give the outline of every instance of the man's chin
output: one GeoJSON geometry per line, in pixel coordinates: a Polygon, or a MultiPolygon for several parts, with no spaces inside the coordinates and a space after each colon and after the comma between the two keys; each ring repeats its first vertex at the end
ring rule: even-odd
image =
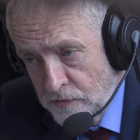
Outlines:
{"type": "Polygon", "coordinates": [[[73,110],[70,108],[57,108],[53,109],[55,108],[51,109],[48,108],[48,110],[52,115],[54,119],[59,125],[63,126],[64,121],[69,117],[74,114],[78,112],[79,111],[73,110]]]}
{"type": "MultiPolygon", "coordinates": [[[[90,114],[94,114],[92,113],[88,110],[92,110],[93,108],[93,106],[90,107],[89,108],[80,101],[77,102],[77,101],[72,102],[70,101],[59,102],[58,100],[58,102],[46,104],[41,103],[43,107],[51,113],[54,119],[59,125],[63,126],[64,121],[69,117],[74,114],[78,113],[79,112],[90,112],[90,114]]],[[[94,111],[96,112],[97,108],[96,109],[94,108],[95,109],[94,111]]]]}
{"type": "Polygon", "coordinates": [[[54,119],[58,124],[62,126],[64,122],[67,118],[73,114],[77,113],[77,109],[72,105],[70,105],[71,103],[71,101],[60,103],[60,102],[51,103],[47,103],[47,104],[43,102],[40,100],[39,100],[44,109],[49,111],[54,119]]]}
{"type": "Polygon", "coordinates": [[[61,106],[61,108],[54,105],[47,105],[47,106],[42,104],[43,107],[50,112],[55,121],[60,125],[63,126],[64,121],[70,116],[78,112],[79,112],[78,109],[72,106],[67,107],[63,108],[65,107],[62,108],[61,106]]]}
{"type": "MultiPolygon", "coordinates": [[[[62,116],[56,116],[52,114],[53,117],[55,122],[61,126],[63,126],[64,121],[69,117],[69,116],[62,117],[62,116]]],[[[71,115],[70,116],[71,116],[71,115]]]]}

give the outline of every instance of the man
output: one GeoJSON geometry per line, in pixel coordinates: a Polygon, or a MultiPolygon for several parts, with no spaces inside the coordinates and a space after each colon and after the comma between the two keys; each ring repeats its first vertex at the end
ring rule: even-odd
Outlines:
{"type": "MultiPolygon", "coordinates": [[[[14,140],[21,139],[19,140],[30,139],[52,139],[71,139],[64,135],[60,127],[69,116],[78,112],[89,112],[92,114],[96,113],[108,100],[111,96],[124,74],[124,71],[118,71],[113,69],[109,63],[105,51],[102,36],[102,25],[107,9],[109,6],[109,1],[74,0],[58,0],[60,1],[52,0],[12,0],[8,2],[7,11],[7,18],[6,16],[7,28],[11,38],[15,45],[17,54],[24,62],[28,73],[33,84],[40,102],[44,109],[49,111],[57,124],[52,121],[48,112],[46,111],[44,119],[46,119],[45,123],[48,125],[50,123],[49,127],[44,126],[40,121],[36,121],[36,119],[40,119],[43,113],[42,108],[36,103],[36,99],[30,100],[31,101],[25,100],[27,104],[23,101],[25,103],[20,103],[12,106],[21,109],[19,114],[19,109],[16,109],[9,114],[17,114],[13,116],[18,116],[15,120],[13,117],[4,127],[4,114],[1,113],[1,124],[1,133],[8,139],[14,140]],[[27,103],[33,101],[36,105],[38,110],[41,112],[30,116],[30,112],[21,111],[24,105],[28,108],[27,103]],[[15,126],[12,131],[11,125],[15,124],[15,126]],[[21,115],[26,114],[24,117],[21,115]],[[32,123],[33,118],[35,119],[32,123]]],[[[98,126],[105,112],[104,111],[94,118],[93,126],[98,126]]],[[[1,89],[1,104],[2,111],[6,100],[4,96],[5,89],[3,85],[1,89]]],[[[135,119],[137,123],[137,127],[136,132],[127,132],[130,133],[128,139],[133,140],[131,139],[138,137],[134,134],[138,132],[139,124],[137,116],[135,119]]],[[[124,126],[122,123],[122,128],[120,128],[115,132],[111,128],[112,133],[111,140],[112,140],[115,135],[115,139],[119,139],[119,134],[124,126]]],[[[121,91],[122,96],[117,98],[123,101],[123,96],[124,84],[121,91]]],[[[78,139],[88,139],[85,135],[78,137],[78,139]]],[[[122,140],[126,137],[126,133],[120,137],[122,140]]],[[[121,118],[121,110],[118,117],[121,118]]],[[[10,101],[13,95],[10,94],[10,101]]],[[[23,86],[21,83],[18,88],[23,86]]],[[[101,123],[99,126],[104,127],[101,123]]],[[[121,119],[118,123],[121,124],[121,119]]],[[[17,97],[15,101],[17,104],[17,97]]],[[[110,117],[115,118],[116,116],[110,117]]],[[[23,93],[22,97],[24,97],[23,93]]],[[[9,97],[9,90],[8,95],[9,97]]]]}

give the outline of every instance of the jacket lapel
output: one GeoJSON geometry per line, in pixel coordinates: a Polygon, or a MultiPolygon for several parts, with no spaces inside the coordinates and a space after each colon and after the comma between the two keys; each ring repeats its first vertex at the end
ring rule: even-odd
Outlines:
{"type": "Polygon", "coordinates": [[[41,140],[56,140],[60,139],[61,140],[75,140],[78,138],[70,138],[66,136],[65,135],[63,132],[63,128],[54,121],[52,116],[51,115],[47,110],[44,115],[42,120],[49,130],[42,136],[41,140]]]}
{"type": "Polygon", "coordinates": [[[130,72],[128,76],[127,75],[126,83],[124,99],[123,113],[122,118],[121,131],[120,140],[138,140],[139,129],[140,127],[140,86],[137,80],[136,81],[136,76],[134,70],[134,68],[132,67],[130,72]]]}

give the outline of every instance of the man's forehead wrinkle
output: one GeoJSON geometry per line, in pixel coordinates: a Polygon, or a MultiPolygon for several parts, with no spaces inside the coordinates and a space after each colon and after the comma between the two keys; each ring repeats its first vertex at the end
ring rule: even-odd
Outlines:
{"type": "Polygon", "coordinates": [[[53,11],[53,16],[49,15],[51,12],[48,13],[48,12],[47,8],[42,15],[37,16],[37,18],[34,17],[33,19],[28,15],[20,17],[17,20],[17,16],[15,20],[16,21],[18,21],[20,23],[14,22],[12,26],[12,27],[16,33],[20,33],[29,32],[27,33],[31,32],[36,33],[37,37],[35,37],[41,39],[41,36],[38,37],[38,35],[49,34],[50,37],[52,35],[50,35],[53,30],[57,28],[57,25],[61,27],[66,28],[66,26],[67,25],[68,28],[72,28],[71,24],[72,24],[74,25],[72,26],[77,26],[75,21],[76,21],[80,20],[77,18],[79,18],[76,11],[72,10],[66,10],[65,12],[60,10],[59,12],[55,11],[53,11]],[[74,18],[73,23],[71,23],[71,22],[72,18],[73,20],[74,18]],[[23,19],[21,18],[24,17],[23,19]],[[65,25],[63,24],[67,24],[65,25]],[[62,25],[59,25],[60,24],[62,25]]]}
{"type": "Polygon", "coordinates": [[[34,30],[38,30],[37,31],[41,28],[39,27],[44,25],[45,26],[46,25],[46,21],[44,21],[42,22],[41,20],[37,19],[32,20],[27,18],[25,19],[20,19],[16,20],[18,19],[14,19],[13,18],[14,22],[12,22],[12,28],[16,30],[18,30],[19,28],[19,30],[23,27],[25,30],[27,28],[29,31],[30,27],[34,28],[34,30]]]}
{"type": "Polygon", "coordinates": [[[28,36],[24,35],[25,34],[22,35],[18,33],[15,33],[13,34],[16,39],[17,40],[23,42],[21,41],[27,40],[25,41],[31,40],[36,41],[34,40],[38,41],[36,40],[42,40],[47,38],[49,36],[47,35],[31,35],[31,37],[29,33],[28,32],[28,36]]]}
{"type": "MultiPolygon", "coordinates": [[[[39,25],[40,24],[34,25],[32,27],[32,24],[27,26],[23,25],[13,26],[13,33],[16,38],[20,41],[24,40],[22,39],[33,40],[39,40],[47,38],[49,39],[53,38],[52,39],[63,34],[69,34],[71,36],[73,35],[74,37],[74,32],[77,28],[79,26],[83,26],[83,23],[79,22],[78,22],[77,23],[75,19],[74,22],[71,22],[72,19],[67,15],[68,16],[62,15],[64,16],[57,19],[58,20],[53,20],[48,23],[46,23],[39,25]]],[[[77,18],[77,22],[78,21],[78,17],[75,18],[77,18]]]]}
{"type": "MultiPolygon", "coordinates": [[[[20,46],[33,46],[38,45],[39,47],[39,43],[38,42],[34,40],[30,40],[28,41],[25,39],[20,39],[13,41],[17,44],[18,48],[20,46]]],[[[14,39],[15,39],[15,38],[14,37],[14,39]]]]}
{"type": "Polygon", "coordinates": [[[13,32],[18,33],[31,32],[38,32],[39,30],[39,26],[34,25],[30,26],[28,24],[28,28],[27,26],[13,26],[12,29],[13,27],[13,32]],[[22,28],[21,29],[21,27],[22,27],[22,28]],[[31,27],[33,28],[30,28],[31,27]]]}
{"type": "Polygon", "coordinates": [[[30,27],[31,27],[38,31],[40,29],[48,26],[52,26],[51,27],[56,24],[56,25],[60,23],[70,24],[71,19],[75,20],[76,21],[80,20],[80,19],[77,14],[76,12],[64,12],[66,13],[62,13],[59,15],[52,16],[50,19],[45,13],[45,16],[40,18],[32,19],[29,17],[18,19],[12,19],[16,22],[12,22],[12,26],[13,28],[17,28],[17,29],[22,27],[27,30],[27,31],[31,29],[32,28],[27,28],[30,27]]]}
{"type": "Polygon", "coordinates": [[[31,40],[37,40],[50,39],[48,40],[52,39],[51,40],[57,37],[58,35],[58,38],[61,34],[61,36],[65,36],[65,33],[71,35],[71,36],[73,35],[74,37],[74,34],[72,30],[70,30],[66,33],[64,30],[64,28],[69,28],[65,25],[61,25],[63,29],[59,28],[58,29],[56,28],[51,29],[51,31],[45,32],[41,31],[37,32],[21,32],[13,31],[13,34],[16,39],[20,41],[24,40],[22,39],[31,40]],[[56,33],[57,34],[51,33],[54,29],[56,33]]]}

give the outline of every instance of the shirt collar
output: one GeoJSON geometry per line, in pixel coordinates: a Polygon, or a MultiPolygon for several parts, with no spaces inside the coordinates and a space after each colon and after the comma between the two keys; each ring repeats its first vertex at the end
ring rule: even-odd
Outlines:
{"type": "Polygon", "coordinates": [[[124,81],[118,91],[116,95],[110,105],[108,109],[105,113],[100,122],[99,125],[100,126],[115,132],[120,133],[121,123],[121,122],[123,107],[124,92],[125,88],[125,81],[124,81]]]}

